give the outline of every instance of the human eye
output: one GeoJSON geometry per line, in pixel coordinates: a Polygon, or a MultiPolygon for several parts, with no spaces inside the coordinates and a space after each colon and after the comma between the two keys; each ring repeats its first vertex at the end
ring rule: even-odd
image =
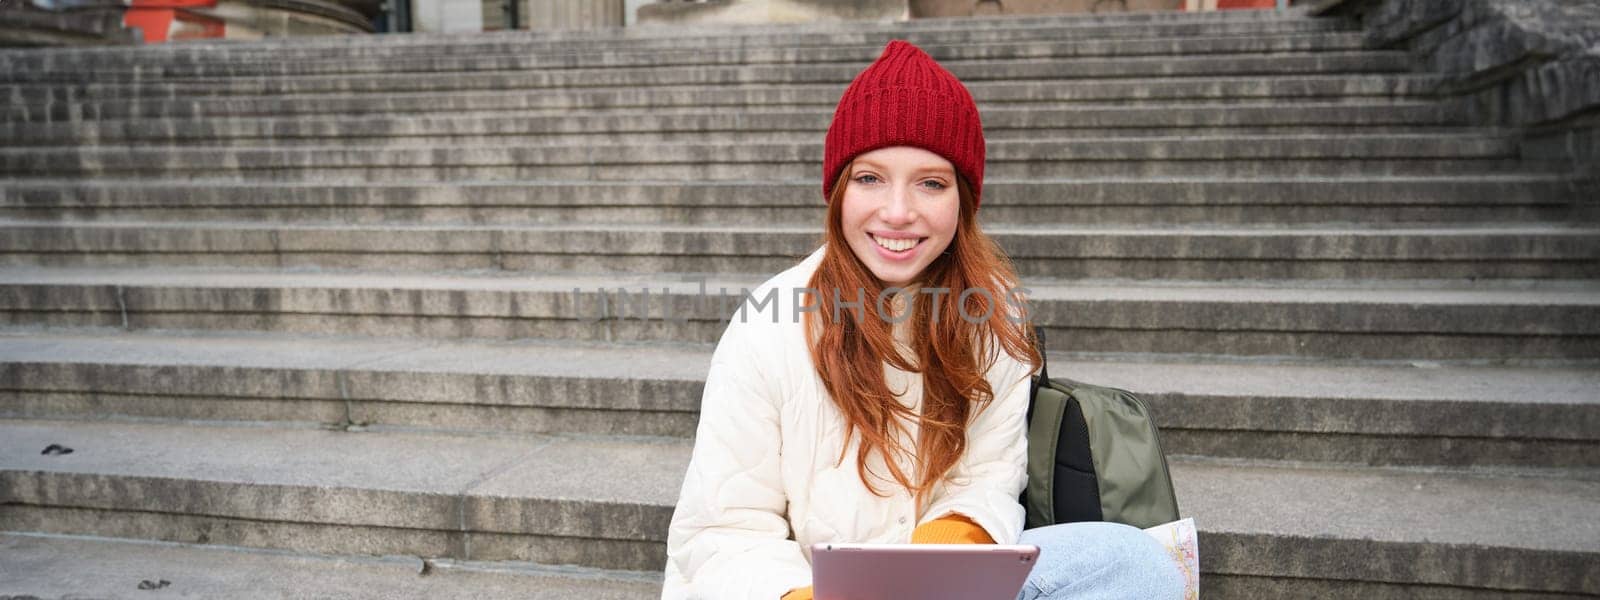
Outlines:
{"type": "Polygon", "coordinates": [[[948,187],[946,184],[941,181],[933,179],[929,179],[922,182],[927,188],[933,191],[942,191],[948,187]]]}
{"type": "Polygon", "coordinates": [[[877,183],[879,180],[876,175],[869,173],[865,173],[859,174],[854,178],[856,182],[864,184],[870,184],[877,183]]]}

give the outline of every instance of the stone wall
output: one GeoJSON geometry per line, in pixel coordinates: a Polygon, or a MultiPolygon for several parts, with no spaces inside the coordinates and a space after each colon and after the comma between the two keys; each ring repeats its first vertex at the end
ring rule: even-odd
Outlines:
{"type": "Polygon", "coordinates": [[[40,9],[20,0],[0,0],[0,47],[15,46],[76,46],[138,44],[139,40],[135,31],[124,28],[122,23],[124,8],[120,6],[104,6],[62,11],[40,9]]]}
{"type": "Polygon", "coordinates": [[[1525,129],[1524,157],[1570,161],[1575,169],[1597,174],[1595,164],[1600,163],[1600,3],[1593,0],[1355,0],[1327,3],[1323,11],[1357,15],[1363,22],[1372,46],[1407,48],[1417,57],[1424,70],[1448,75],[1439,92],[1455,99],[1476,122],[1525,129]]]}
{"type": "Polygon", "coordinates": [[[540,30],[582,30],[623,26],[625,22],[625,9],[624,0],[517,0],[523,3],[521,28],[540,30]]]}

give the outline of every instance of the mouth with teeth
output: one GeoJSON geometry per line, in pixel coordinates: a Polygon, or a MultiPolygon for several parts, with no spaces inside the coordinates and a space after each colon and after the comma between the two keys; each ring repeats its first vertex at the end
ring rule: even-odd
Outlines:
{"type": "Polygon", "coordinates": [[[915,248],[928,238],[921,237],[903,237],[899,238],[882,236],[875,234],[868,234],[882,253],[892,258],[901,258],[909,256],[915,248]]]}

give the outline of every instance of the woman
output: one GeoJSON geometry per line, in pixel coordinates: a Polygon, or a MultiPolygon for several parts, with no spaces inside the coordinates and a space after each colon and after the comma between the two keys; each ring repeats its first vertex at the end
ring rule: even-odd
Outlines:
{"type": "Polygon", "coordinates": [[[1065,525],[1022,531],[1024,510],[1017,500],[1026,480],[1025,420],[1030,376],[1041,362],[1027,335],[1026,306],[1012,290],[1018,281],[1008,259],[977,227],[984,168],[984,140],[976,106],[965,87],[917,47],[897,39],[846,88],[825,140],[823,194],[827,204],[824,247],[755,290],[727,327],[712,357],[693,454],[670,529],[663,598],[810,600],[809,546],[821,542],[912,543],[1029,543],[1043,551],[1020,597],[1127,598],[1181,597],[1182,579],[1154,540],[1132,527],[1101,523],[1065,525]]]}

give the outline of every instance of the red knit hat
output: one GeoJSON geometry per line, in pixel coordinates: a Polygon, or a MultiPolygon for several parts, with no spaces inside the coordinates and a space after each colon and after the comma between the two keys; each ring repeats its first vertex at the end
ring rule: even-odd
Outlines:
{"type": "Polygon", "coordinates": [[[970,183],[976,201],[980,201],[985,157],[985,141],[976,104],[963,84],[921,49],[904,40],[893,40],[887,45],[878,59],[856,76],[841,97],[825,139],[823,174],[823,195],[826,202],[842,169],[857,155],[881,148],[902,145],[919,147],[941,155],[970,183]]]}

